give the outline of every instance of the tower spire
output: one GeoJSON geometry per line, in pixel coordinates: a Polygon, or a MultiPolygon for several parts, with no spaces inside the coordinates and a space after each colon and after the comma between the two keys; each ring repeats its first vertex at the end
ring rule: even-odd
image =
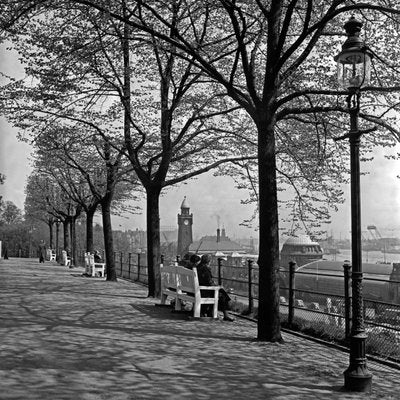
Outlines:
{"type": "Polygon", "coordinates": [[[185,209],[184,208],[188,209],[190,208],[187,201],[186,197],[185,195],[181,205],[181,209],[185,209]]]}

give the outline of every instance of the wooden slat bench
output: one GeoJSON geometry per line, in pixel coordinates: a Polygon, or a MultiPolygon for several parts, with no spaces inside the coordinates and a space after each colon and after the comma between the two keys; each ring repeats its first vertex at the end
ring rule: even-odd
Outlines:
{"type": "Polygon", "coordinates": [[[199,286],[197,270],[196,268],[190,269],[179,266],[173,265],[169,266],[161,267],[161,304],[166,304],[167,297],[169,296],[175,299],[175,310],[178,311],[182,309],[182,301],[188,302],[193,304],[193,316],[196,318],[200,318],[201,304],[208,304],[213,305],[213,318],[218,318],[218,297],[221,286],[199,286]],[[201,297],[201,290],[214,291],[214,297],[201,297]]]}
{"type": "Polygon", "coordinates": [[[87,265],[85,267],[86,273],[91,276],[95,278],[97,272],[100,276],[104,278],[105,277],[105,273],[106,263],[103,263],[95,262],[94,258],[94,254],[86,253],[85,258],[85,265],[87,261],[87,265]]]}
{"type": "Polygon", "coordinates": [[[50,250],[49,257],[49,261],[56,261],[56,251],[51,249],[50,250]]]}
{"type": "Polygon", "coordinates": [[[61,263],[62,265],[70,267],[71,265],[71,258],[68,256],[66,251],[64,249],[62,252],[62,259],[61,263]]]}

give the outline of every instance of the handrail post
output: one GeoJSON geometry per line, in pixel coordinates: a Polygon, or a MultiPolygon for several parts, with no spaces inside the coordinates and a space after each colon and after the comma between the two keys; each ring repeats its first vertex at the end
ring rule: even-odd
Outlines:
{"type": "Polygon", "coordinates": [[[178,254],[176,257],[176,262],[179,266],[180,261],[180,257],[178,254]]]}
{"type": "Polygon", "coordinates": [[[120,255],[120,276],[123,277],[123,253],[121,250],[120,255]]]}
{"type": "Polygon", "coordinates": [[[288,310],[288,324],[289,328],[291,328],[293,323],[294,317],[294,308],[295,292],[294,294],[295,288],[295,278],[296,262],[290,260],[289,265],[289,289],[288,310]]]}
{"type": "Polygon", "coordinates": [[[218,285],[222,286],[222,276],[221,272],[222,264],[222,258],[218,258],[217,261],[218,277],[218,285]]]}
{"type": "Polygon", "coordinates": [[[350,287],[350,272],[351,266],[349,261],[345,260],[343,265],[344,273],[344,285],[345,307],[345,337],[349,339],[351,327],[351,310],[350,287]]]}
{"type": "Polygon", "coordinates": [[[248,304],[248,310],[249,314],[253,312],[254,303],[253,299],[252,290],[252,284],[253,286],[252,279],[252,265],[253,261],[252,260],[248,260],[248,304]]]}
{"type": "Polygon", "coordinates": [[[160,259],[162,265],[164,265],[164,255],[161,254],[160,259]]]}

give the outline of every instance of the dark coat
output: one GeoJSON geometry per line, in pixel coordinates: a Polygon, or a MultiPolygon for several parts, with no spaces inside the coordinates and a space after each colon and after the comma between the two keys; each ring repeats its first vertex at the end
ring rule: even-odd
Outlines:
{"type": "Polygon", "coordinates": [[[197,266],[197,270],[199,283],[200,286],[213,286],[216,284],[215,283],[213,279],[211,269],[208,264],[199,263],[197,266]]]}
{"type": "MultiPolygon", "coordinates": [[[[199,263],[197,267],[198,277],[200,287],[201,286],[213,286],[217,285],[213,279],[211,269],[208,264],[199,263]]],[[[225,290],[222,287],[219,291],[218,308],[222,311],[231,309],[229,303],[231,299],[225,290]]],[[[205,297],[213,297],[214,291],[205,290],[201,290],[201,295],[205,297]]]]}
{"type": "Polygon", "coordinates": [[[46,247],[44,243],[40,243],[39,246],[39,260],[40,262],[44,262],[46,255],[46,247]]]}

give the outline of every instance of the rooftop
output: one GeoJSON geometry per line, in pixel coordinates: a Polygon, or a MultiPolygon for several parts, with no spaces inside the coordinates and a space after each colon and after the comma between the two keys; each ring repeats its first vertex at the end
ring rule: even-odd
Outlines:
{"type": "Polygon", "coordinates": [[[297,236],[292,236],[287,239],[284,243],[284,245],[317,245],[320,243],[312,241],[310,237],[306,235],[299,235],[297,236]]]}

